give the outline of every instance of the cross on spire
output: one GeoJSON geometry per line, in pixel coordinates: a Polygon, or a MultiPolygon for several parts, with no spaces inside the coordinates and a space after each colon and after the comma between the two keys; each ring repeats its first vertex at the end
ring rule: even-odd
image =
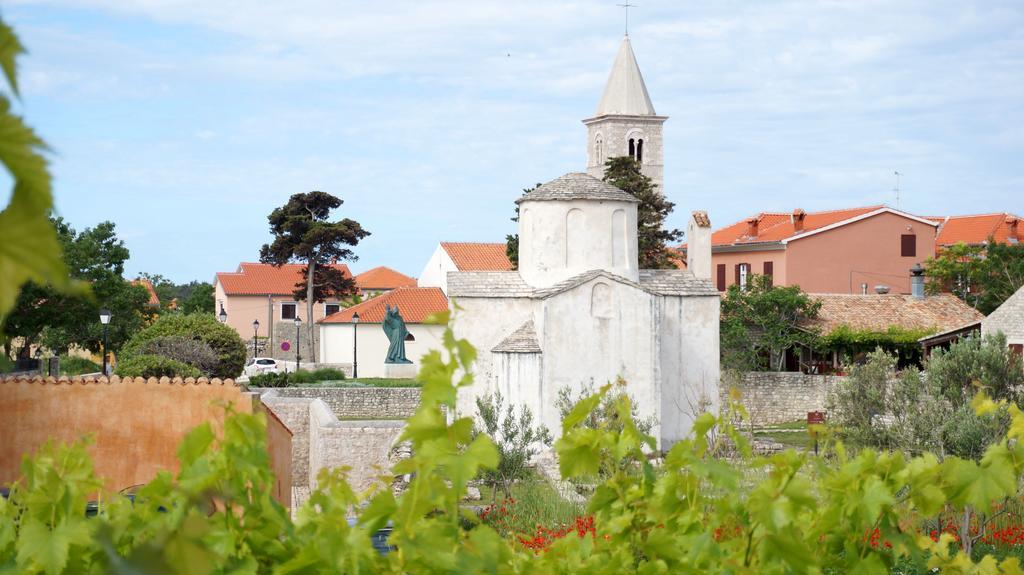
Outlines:
{"type": "Polygon", "coordinates": [[[625,3],[616,5],[624,8],[625,16],[625,35],[628,36],[628,11],[630,7],[637,7],[637,5],[630,4],[627,0],[625,3]]]}

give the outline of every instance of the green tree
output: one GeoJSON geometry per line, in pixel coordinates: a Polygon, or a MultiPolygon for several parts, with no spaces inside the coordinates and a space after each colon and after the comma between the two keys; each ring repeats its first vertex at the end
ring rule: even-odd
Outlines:
{"type": "Polygon", "coordinates": [[[642,174],[640,163],[627,156],[610,158],[606,161],[604,179],[607,182],[635,196],[640,202],[638,206],[638,245],[639,265],[641,269],[673,269],[678,267],[678,255],[670,244],[677,243],[683,239],[683,231],[676,229],[667,229],[664,222],[674,208],[674,204],[668,200],[648,176],[642,174]]]}
{"type": "Polygon", "coordinates": [[[16,58],[26,52],[14,31],[0,17],[0,69],[6,82],[7,92],[0,84],[0,162],[13,181],[13,190],[6,206],[0,213],[0,339],[6,316],[15,305],[21,286],[29,281],[67,291],[71,287],[62,259],[56,232],[48,218],[52,207],[51,176],[43,152],[48,150],[45,143],[12,109],[12,99],[20,98],[16,70],[16,58]]]}
{"type": "Polygon", "coordinates": [[[944,397],[957,407],[968,403],[979,390],[984,390],[988,396],[999,399],[1020,400],[1019,390],[1024,383],[1024,370],[1021,365],[1021,360],[1008,348],[1006,338],[1002,333],[983,337],[971,337],[952,343],[948,349],[935,349],[925,363],[928,377],[939,389],[944,397]]]}
{"type": "Polygon", "coordinates": [[[984,246],[968,245],[962,242],[945,249],[934,258],[929,258],[925,263],[928,293],[938,293],[949,291],[986,315],[992,312],[1024,284],[1024,244],[1003,244],[990,239],[984,246]]]}
{"type": "Polygon", "coordinates": [[[781,371],[785,367],[784,356],[786,350],[798,344],[809,345],[815,340],[815,334],[800,326],[803,321],[816,318],[821,304],[813,300],[797,286],[773,286],[772,277],[754,274],[749,278],[746,286],[730,285],[721,303],[720,328],[720,343],[723,367],[747,372],[762,366],[762,358],[768,358],[768,368],[781,371]]]}
{"type": "MultiPolygon", "coordinates": [[[[313,305],[329,298],[341,298],[354,294],[357,288],[353,278],[344,277],[342,273],[328,264],[338,261],[354,261],[358,259],[351,249],[371,233],[364,230],[357,221],[347,218],[336,221],[330,221],[331,212],[344,204],[341,199],[320,191],[294,194],[284,206],[275,209],[269,216],[270,230],[274,237],[273,242],[262,247],[260,253],[261,261],[279,266],[294,261],[305,263],[304,273],[305,279],[296,285],[295,298],[306,301],[308,342],[316,341],[314,336],[313,305]]],[[[310,345],[311,358],[315,363],[315,346],[310,345]]]]}
{"type": "Polygon", "coordinates": [[[130,253],[121,239],[117,238],[114,224],[106,221],[78,233],[60,217],[51,221],[57,232],[66,266],[73,278],[90,287],[90,292],[67,292],[58,290],[49,285],[27,284],[19,295],[15,307],[7,317],[3,329],[8,337],[23,337],[23,346],[17,351],[20,357],[27,357],[31,345],[40,343],[58,353],[66,353],[70,347],[76,346],[95,352],[100,350],[103,337],[103,328],[98,319],[99,309],[104,306],[113,313],[108,329],[109,348],[115,351],[150,318],[153,310],[148,307],[149,295],[145,288],[124,280],[121,276],[130,253]]]}
{"type": "Polygon", "coordinates": [[[193,282],[194,285],[189,284],[191,288],[186,296],[180,300],[179,306],[183,313],[187,314],[196,313],[216,313],[214,297],[214,286],[207,282],[193,282]]]}

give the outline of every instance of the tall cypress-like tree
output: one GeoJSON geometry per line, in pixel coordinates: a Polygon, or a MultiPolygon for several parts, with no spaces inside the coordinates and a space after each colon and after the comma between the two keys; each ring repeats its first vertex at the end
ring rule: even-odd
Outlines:
{"type": "Polygon", "coordinates": [[[296,284],[295,298],[306,300],[308,339],[310,343],[310,359],[315,360],[313,305],[329,298],[342,298],[356,293],[356,282],[328,264],[339,261],[357,261],[357,256],[350,248],[356,246],[360,240],[370,235],[357,221],[348,218],[330,222],[330,212],[343,205],[343,200],[324,192],[313,191],[308,193],[293,194],[284,206],[277,208],[268,216],[273,242],[262,246],[260,253],[261,262],[280,266],[290,262],[304,263],[304,280],[296,284]]]}
{"type": "Polygon", "coordinates": [[[644,269],[672,269],[677,267],[678,254],[668,245],[682,240],[684,233],[679,229],[665,229],[665,220],[674,208],[674,203],[667,200],[651,179],[642,173],[640,164],[630,156],[609,158],[605,165],[605,181],[635,196],[640,202],[638,209],[638,242],[639,268],[644,269]]]}

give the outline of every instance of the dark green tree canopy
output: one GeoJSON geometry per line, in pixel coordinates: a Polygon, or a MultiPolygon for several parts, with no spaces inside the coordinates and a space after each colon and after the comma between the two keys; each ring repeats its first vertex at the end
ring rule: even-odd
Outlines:
{"type": "Polygon", "coordinates": [[[721,302],[720,330],[722,361],[723,367],[745,371],[761,368],[761,357],[770,357],[770,365],[780,369],[785,366],[781,360],[785,350],[797,344],[810,344],[814,338],[814,334],[800,327],[801,322],[817,317],[821,304],[813,300],[797,286],[773,286],[771,276],[754,275],[748,281],[748,286],[731,285],[721,302]]]}
{"type": "Polygon", "coordinates": [[[638,243],[639,265],[641,269],[676,269],[679,257],[671,244],[680,242],[685,234],[679,229],[666,229],[665,220],[674,208],[674,203],[668,201],[652,180],[641,172],[641,165],[631,157],[624,156],[607,159],[604,180],[636,197],[640,202],[638,209],[638,243]]]}
{"type": "Polygon", "coordinates": [[[24,286],[11,313],[7,316],[3,330],[6,336],[23,338],[19,354],[24,356],[32,344],[40,343],[57,352],[66,352],[71,345],[94,351],[100,350],[103,331],[98,319],[99,308],[105,307],[113,313],[108,327],[110,349],[117,350],[154,312],[146,306],[150,296],[144,287],[132,284],[121,277],[129,251],[122,240],[117,238],[114,223],[105,222],[78,232],[60,217],[51,221],[57,232],[65,263],[73,278],[91,289],[71,292],[29,282],[24,286]]]}
{"type": "Polygon", "coordinates": [[[341,199],[320,191],[294,194],[284,206],[275,209],[268,218],[274,240],[260,249],[260,261],[280,266],[290,262],[305,263],[304,275],[307,279],[296,285],[295,298],[306,300],[309,292],[311,269],[313,294],[311,301],[321,302],[328,298],[339,298],[354,294],[356,290],[354,279],[343,276],[338,270],[326,266],[334,261],[357,261],[357,257],[351,248],[357,245],[360,240],[370,235],[357,221],[347,218],[332,222],[329,218],[331,211],[340,207],[344,203],[341,199]]]}
{"type": "Polygon", "coordinates": [[[925,262],[927,288],[930,293],[951,292],[983,313],[989,314],[1024,284],[1024,244],[1011,245],[998,243],[991,239],[983,246],[960,243],[945,249],[925,262]]]}

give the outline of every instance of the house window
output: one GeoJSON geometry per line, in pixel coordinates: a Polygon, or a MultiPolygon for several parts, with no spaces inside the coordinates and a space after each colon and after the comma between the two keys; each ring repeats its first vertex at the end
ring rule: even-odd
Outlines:
{"type": "Polygon", "coordinates": [[[750,265],[746,263],[736,264],[735,271],[735,283],[740,286],[740,289],[746,289],[747,285],[750,265]]]}
{"type": "Polygon", "coordinates": [[[415,342],[416,340],[413,334],[411,332],[406,334],[405,341],[408,342],[415,342]]]}
{"type": "Polygon", "coordinates": [[[325,316],[329,316],[340,311],[341,307],[339,303],[329,303],[325,305],[325,316]]]}
{"type": "Polygon", "coordinates": [[[726,291],[726,264],[717,264],[717,287],[718,291],[726,291]]]}
{"type": "Polygon", "coordinates": [[[903,234],[901,237],[901,257],[916,257],[916,235],[912,234],[903,234]]]}
{"type": "Polygon", "coordinates": [[[769,261],[763,262],[763,274],[767,279],[769,286],[773,286],[773,262],[769,261]]]}
{"type": "Polygon", "coordinates": [[[281,303],[281,320],[294,320],[296,316],[297,304],[295,303],[281,303]]]}

